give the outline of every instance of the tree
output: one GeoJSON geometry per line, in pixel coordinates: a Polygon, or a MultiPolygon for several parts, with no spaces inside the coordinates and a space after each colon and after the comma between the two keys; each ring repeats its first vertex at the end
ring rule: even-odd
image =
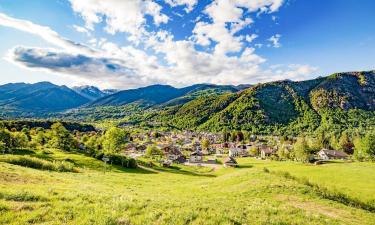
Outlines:
{"type": "Polygon", "coordinates": [[[15,148],[26,148],[28,146],[29,142],[29,140],[26,134],[22,132],[13,132],[11,133],[12,143],[12,147],[15,148]]]}
{"type": "Polygon", "coordinates": [[[92,135],[94,136],[90,136],[84,144],[87,152],[88,154],[92,155],[98,151],[100,147],[100,140],[98,139],[96,135],[92,135]]]}
{"type": "Polygon", "coordinates": [[[37,131],[37,133],[31,137],[32,139],[33,144],[34,144],[38,146],[44,146],[47,142],[47,137],[46,137],[44,132],[42,131],[37,131]]]}
{"type": "Polygon", "coordinates": [[[256,146],[251,146],[249,150],[249,154],[252,156],[256,156],[259,155],[259,152],[256,146]]]}
{"type": "Polygon", "coordinates": [[[328,138],[324,129],[319,129],[317,133],[316,143],[316,147],[320,149],[325,148],[329,148],[329,138],[328,138]]]}
{"type": "Polygon", "coordinates": [[[359,137],[357,137],[354,141],[354,156],[359,160],[374,160],[375,158],[375,133],[373,132],[366,134],[366,136],[361,138],[359,137]]]}
{"type": "Polygon", "coordinates": [[[146,151],[145,155],[148,157],[154,158],[157,157],[162,157],[164,154],[162,150],[158,148],[154,145],[148,145],[146,149],[146,151]]]}
{"type": "Polygon", "coordinates": [[[285,146],[281,146],[283,147],[280,147],[276,153],[279,157],[281,159],[290,159],[290,152],[285,146]]]}
{"type": "Polygon", "coordinates": [[[347,132],[343,132],[339,140],[339,149],[349,154],[353,154],[353,149],[354,145],[353,144],[350,140],[348,135],[347,132]]]}
{"type": "Polygon", "coordinates": [[[244,135],[242,131],[238,131],[236,135],[236,141],[238,142],[242,142],[244,139],[244,135]]]}
{"type": "Polygon", "coordinates": [[[0,152],[4,154],[6,151],[6,144],[4,142],[0,141],[0,152]]]}
{"type": "Polygon", "coordinates": [[[228,142],[230,138],[230,133],[226,130],[228,129],[223,129],[223,140],[224,142],[228,142]]]}
{"type": "Polygon", "coordinates": [[[209,140],[205,139],[204,139],[201,144],[202,145],[202,149],[206,149],[207,150],[208,149],[210,144],[209,140]]]}
{"type": "Polygon", "coordinates": [[[295,158],[299,161],[304,162],[308,162],[311,156],[311,153],[309,147],[305,138],[306,137],[299,137],[293,147],[295,158]]]}
{"type": "Polygon", "coordinates": [[[56,123],[51,126],[50,137],[49,145],[52,147],[63,150],[68,151],[69,151],[76,148],[76,142],[73,136],[60,122],[56,123]]]}
{"type": "Polygon", "coordinates": [[[12,144],[11,136],[10,132],[6,129],[0,129],[0,142],[4,143],[5,144],[4,149],[8,150],[9,149],[11,148],[12,144]]]}
{"type": "Polygon", "coordinates": [[[330,142],[329,146],[333,149],[337,150],[340,149],[339,143],[335,135],[331,135],[330,142]]]}
{"type": "Polygon", "coordinates": [[[124,144],[127,143],[129,135],[122,129],[114,127],[112,127],[106,132],[103,138],[103,149],[105,153],[118,153],[121,151],[124,144]]]}
{"type": "Polygon", "coordinates": [[[231,134],[231,139],[230,137],[231,141],[232,142],[236,142],[237,138],[237,132],[233,131],[231,134]]]}

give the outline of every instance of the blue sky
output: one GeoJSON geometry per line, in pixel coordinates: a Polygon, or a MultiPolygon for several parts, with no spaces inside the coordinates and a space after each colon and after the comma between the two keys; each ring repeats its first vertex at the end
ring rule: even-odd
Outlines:
{"type": "Polygon", "coordinates": [[[123,89],[159,83],[182,86],[198,83],[236,84],[264,82],[283,79],[302,80],[330,74],[335,72],[374,69],[375,37],[375,1],[369,0],[237,0],[156,0],[152,1],[134,0],[0,0],[0,59],[1,83],[50,81],[57,84],[74,85],[94,85],[104,88],[118,88],[123,89]]]}

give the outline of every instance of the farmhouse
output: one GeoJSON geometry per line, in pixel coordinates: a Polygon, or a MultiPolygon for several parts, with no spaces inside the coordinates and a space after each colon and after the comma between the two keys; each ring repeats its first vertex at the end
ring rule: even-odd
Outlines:
{"type": "Polygon", "coordinates": [[[227,158],[224,160],[224,166],[227,167],[237,167],[238,165],[237,160],[236,162],[235,158],[231,157],[227,158]]]}
{"type": "Polygon", "coordinates": [[[203,156],[202,152],[198,151],[194,151],[196,152],[191,153],[190,157],[189,162],[194,163],[201,163],[203,160],[203,156]]]}
{"type": "Polygon", "coordinates": [[[318,152],[319,159],[320,158],[324,160],[337,159],[347,159],[348,155],[345,152],[334,150],[323,149],[318,152]]]}
{"type": "Polygon", "coordinates": [[[259,151],[262,159],[264,159],[268,157],[269,157],[275,153],[275,150],[268,146],[262,145],[260,146],[259,147],[259,151]]]}
{"type": "Polygon", "coordinates": [[[172,146],[166,146],[163,148],[162,149],[165,155],[167,156],[168,160],[170,160],[176,163],[184,163],[186,160],[186,158],[182,153],[177,147],[170,145],[172,146]]]}

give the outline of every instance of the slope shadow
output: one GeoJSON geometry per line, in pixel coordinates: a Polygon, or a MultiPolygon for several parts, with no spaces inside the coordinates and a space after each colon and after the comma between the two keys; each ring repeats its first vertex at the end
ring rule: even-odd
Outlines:
{"type": "Polygon", "coordinates": [[[163,172],[171,173],[185,175],[193,176],[204,177],[216,177],[215,175],[211,174],[198,173],[190,171],[184,170],[181,168],[174,166],[172,166],[167,168],[161,167],[154,167],[153,169],[158,171],[163,172]]]}

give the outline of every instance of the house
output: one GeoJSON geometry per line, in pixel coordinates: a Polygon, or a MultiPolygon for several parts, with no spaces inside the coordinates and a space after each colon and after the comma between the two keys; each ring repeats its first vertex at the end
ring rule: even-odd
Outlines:
{"type": "Polygon", "coordinates": [[[323,149],[318,152],[318,154],[319,158],[324,160],[339,159],[347,159],[348,155],[345,152],[334,150],[323,149]]]}
{"type": "Polygon", "coordinates": [[[264,159],[271,156],[272,155],[276,152],[275,150],[268,146],[262,145],[260,146],[259,147],[259,151],[262,159],[264,159]]]}
{"type": "Polygon", "coordinates": [[[182,153],[176,146],[170,145],[171,146],[166,146],[162,148],[162,149],[168,160],[169,160],[176,163],[184,163],[186,160],[186,158],[182,153]]]}
{"type": "Polygon", "coordinates": [[[225,159],[224,162],[224,166],[227,167],[237,167],[238,165],[237,160],[236,162],[235,158],[231,157],[229,157],[225,159]]]}
{"type": "Polygon", "coordinates": [[[196,152],[191,153],[189,161],[191,163],[201,163],[203,160],[203,156],[202,152],[198,151],[194,151],[196,152]]]}
{"type": "Polygon", "coordinates": [[[235,147],[234,148],[230,148],[229,151],[229,157],[243,157],[248,156],[248,152],[247,148],[243,148],[235,147]]]}

